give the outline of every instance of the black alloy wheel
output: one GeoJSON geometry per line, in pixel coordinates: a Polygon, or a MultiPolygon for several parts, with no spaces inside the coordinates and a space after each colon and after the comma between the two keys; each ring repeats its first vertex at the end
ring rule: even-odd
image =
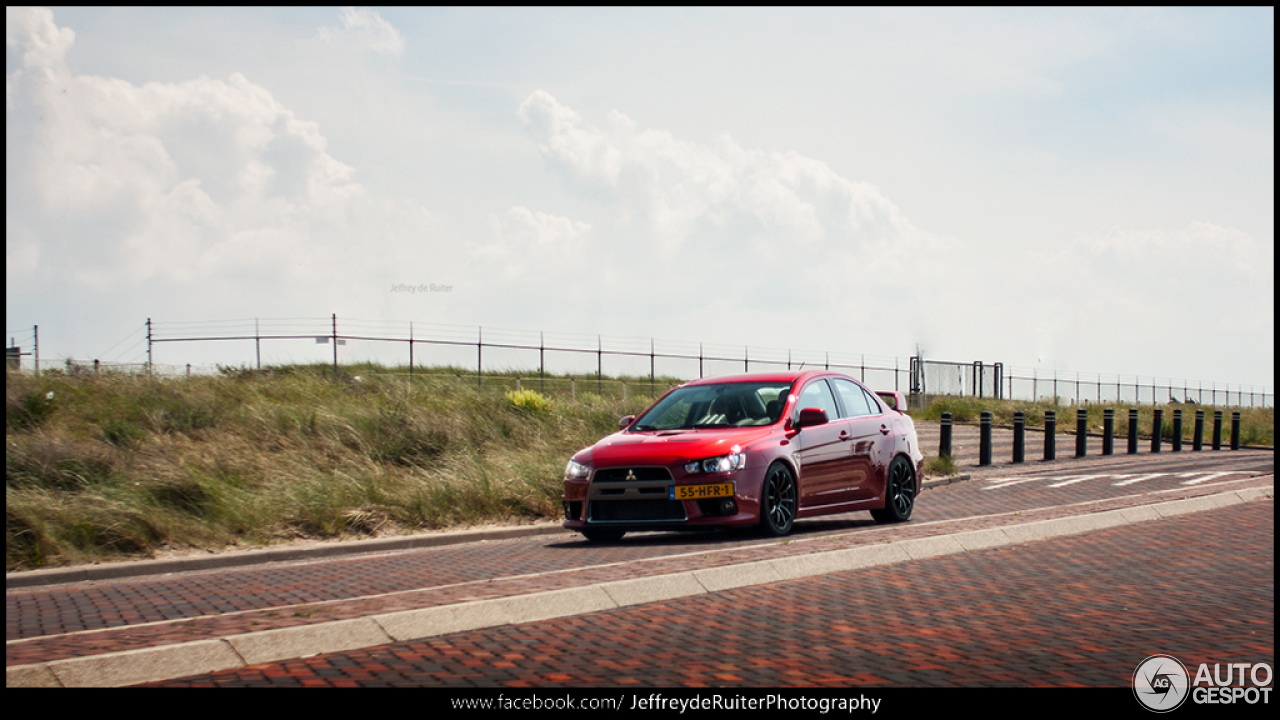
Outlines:
{"type": "Polygon", "coordinates": [[[795,478],[790,469],[782,462],[776,462],[768,469],[763,483],[760,512],[760,527],[765,534],[772,536],[785,536],[791,531],[795,519],[798,502],[795,478]]]}
{"type": "Polygon", "coordinates": [[[883,523],[903,522],[909,519],[914,507],[916,493],[914,472],[908,460],[902,456],[897,456],[891,464],[886,485],[885,507],[880,510],[872,510],[871,513],[876,521],[883,523]]]}

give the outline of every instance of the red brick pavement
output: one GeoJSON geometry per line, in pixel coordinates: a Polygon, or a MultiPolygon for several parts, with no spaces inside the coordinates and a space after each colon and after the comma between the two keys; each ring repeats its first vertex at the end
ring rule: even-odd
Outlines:
{"type": "Polygon", "coordinates": [[[1192,667],[1201,662],[1266,662],[1274,668],[1274,502],[1257,501],[1221,509],[1020,545],[735,590],[564,619],[471,632],[341,654],[325,655],[161,683],[166,686],[372,686],[387,685],[584,687],[601,686],[1127,686],[1138,663],[1150,654],[1170,653],[1192,667]]]}
{"type": "MultiPolygon", "coordinates": [[[[330,607],[312,608],[313,618],[301,617],[286,621],[270,614],[274,609],[334,603],[366,597],[494,580],[696,552],[704,548],[729,549],[759,544],[759,539],[745,534],[661,534],[635,537],[618,546],[589,546],[570,535],[487,542],[318,561],[284,563],[11,590],[6,592],[6,637],[8,641],[91,630],[255,612],[266,615],[256,621],[274,626],[285,622],[325,620],[330,607]]],[[[1062,488],[1023,487],[989,493],[945,487],[928,491],[919,500],[913,522],[926,522],[1084,502],[1099,497],[1097,484],[1083,483],[1062,488]]],[[[995,473],[1122,472],[1135,463],[1175,465],[1194,463],[1209,469],[1245,468],[1268,473],[1273,467],[1273,452],[1242,451],[1233,453],[1166,454],[1157,460],[1150,455],[1076,460],[965,470],[979,477],[995,473]]],[[[870,529],[874,524],[865,512],[799,522],[794,535],[799,538],[823,532],[870,529]]],[[[1126,498],[1146,488],[1108,489],[1105,494],[1126,498]]]]}
{"type": "MultiPolygon", "coordinates": [[[[288,563],[7,591],[6,595],[7,665],[12,666],[367,615],[612,580],[874,543],[935,535],[1158,501],[1172,496],[1080,483],[1052,490],[1040,482],[985,493],[978,482],[934,488],[922,496],[912,523],[902,526],[878,527],[863,513],[799,522],[790,546],[763,542],[755,536],[739,534],[686,535],[669,533],[641,535],[615,546],[591,546],[573,535],[489,542],[315,562],[288,563]]],[[[1231,461],[1240,467],[1271,468],[1271,452],[1166,455],[1158,462],[1180,464],[1194,460],[1213,470],[1231,461]]],[[[1136,458],[1097,458],[1016,467],[1025,473],[1065,472],[1121,471],[1136,458]]],[[[1214,484],[1179,489],[1177,498],[1241,487],[1238,483],[1214,484]]]]}
{"type": "MultiPolygon", "coordinates": [[[[1035,508],[1044,489],[1028,485],[983,493],[977,483],[963,483],[927,491],[915,521],[904,525],[879,526],[860,515],[809,522],[791,540],[766,542],[752,536],[691,538],[677,534],[656,534],[607,548],[590,545],[574,537],[558,541],[541,538],[445,548],[383,557],[346,559],[330,575],[330,562],[202,573],[176,578],[145,578],[107,582],[81,587],[12,591],[6,594],[10,604],[69,601],[74,607],[69,611],[54,610],[48,614],[71,621],[76,613],[124,624],[103,631],[40,636],[6,645],[7,665],[12,666],[142,648],[419,608],[578,586],[633,577],[644,577],[774,558],[1025,523],[1211,493],[1270,482],[1270,477],[1179,489],[1175,493],[1133,494],[1060,506],[1076,492],[1080,498],[1096,497],[1098,489],[1088,490],[1083,483],[1058,489],[1052,506],[1035,508]],[[116,605],[94,606],[113,591],[125,599],[145,598],[161,603],[169,583],[211,585],[225,597],[236,600],[237,580],[246,576],[266,588],[276,577],[280,593],[287,594],[290,579],[311,573],[310,583],[321,587],[329,576],[337,586],[362,561],[385,573],[403,573],[399,592],[359,595],[326,602],[312,602],[142,624],[133,623],[116,605]],[[453,574],[460,561],[488,567],[481,580],[443,583],[439,578],[467,577],[453,574]],[[500,573],[513,567],[530,571],[540,564],[548,570],[535,574],[500,573]],[[933,520],[928,506],[951,509],[933,520]]],[[[11,626],[27,623],[30,610],[5,618],[11,626]]],[[[240,590],[250,601],[258,597],[251,592],[240,590]]]]}

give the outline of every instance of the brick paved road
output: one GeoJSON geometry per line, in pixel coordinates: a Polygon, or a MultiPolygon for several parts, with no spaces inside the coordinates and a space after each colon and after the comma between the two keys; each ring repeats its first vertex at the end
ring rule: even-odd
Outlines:
{"type": "MultiPolygon", "coordinates": [[[[325,604],[430,588],[448,589],[453,601],[476,599],[486,581],[682,555],[706,549],[721,551],[759,546],[762,540],[750,534],[637,534],[618,546],[591,546],[573,534],[461,545],[324,561],[297,562],[6,591],[6,637],[8,641],[203,617],[201,624],[220,631],[230,624],[251,622],[234,615],[222,621],[208,620],[232,613],[258,612],[255,627],[263,629],[334,618],[332,605],[299,609],[299,605],[325,604]]],[[[1235,471],[1219,480],[1245,477],[1273,469],[1271,451],[1098,458],[1006,467],[1001,478],[1105,475],[1055,488],[1052,481],[1030,481],[980,492],[974,482],[929,489],[920,499],[912,524],[1022,511],[1107,498],[1126,498],[1148,491],[1175,488],[1211,473],[1235,471]],[[1105,473],[1133,473],[1138,466],[1144,475],[1164,471],[1136,485],[1116,486],[1105,473]],[[1202,473],[1184,479],[1184,472],[1202,473]],[[1022,475],[1008,475],[1015,467],[1022,475]]],[[[865,512],[797,522],[794,537],[802,539],[821,534],[881,531],[865,512]]],[[[58,648],[41,660],[84,654],[60,637],[47,644],[58,648]]],[[[29,660],[37,646],[7,647],[8,665],[29,660]]],[[[176,639],[191,639],[201,633],[186,625],[173,634],[176,639]]]]}
{"type": "Polygon", "coordinates": [[[163,683],[168,686],[319,685],[344,686],[416,685],[541,687],[646,686],[1127,686],[1138,663],[1153,653],[1173,654],[1191,667],[1201,662],[1274,662],[1274,518],[1272,501],[1260,501],[1218,510],[1009,547],[760,586],[570,618],[453,635],[349,653],[325,655],[163,683]]]}
{"type": "Polygon", "coordinates": [[[513,596],[631,578],[639,578],[914,539],[1096,512],[1273,483],[1272,477],[1250,478],[1274,470],[1270,450],[1075,459],[973,470],[974,480],[932,489],[923,495],[911,524],[876,526],[865,513],[798,522],[793,538],[781,543],[746,534],[637,534],[614,546],[592,546],[573,534],[535,537],[331,559],[6,590],[7,666],[12,667],[186,642],[469,601],[513,596]]]}

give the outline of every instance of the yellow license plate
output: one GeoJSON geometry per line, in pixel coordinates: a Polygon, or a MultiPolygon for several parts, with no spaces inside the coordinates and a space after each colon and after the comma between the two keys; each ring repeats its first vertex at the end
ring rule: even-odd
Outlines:
{"type": "Polygon", "coordinates": [[[721,483],[719,484],[684,485],[672,486],[672,499],[681,500],[693,500],[709,498],[734,497],[734,483],[721,483]]]}

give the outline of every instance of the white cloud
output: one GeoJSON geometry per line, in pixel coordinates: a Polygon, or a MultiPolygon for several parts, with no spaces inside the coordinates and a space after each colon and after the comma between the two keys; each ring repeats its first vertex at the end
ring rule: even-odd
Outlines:
{"type": "Polygon", "coordinates": [[[569,187],[584,195],[608,197],[625,222],[641,224],[653,231],[657,244],[668,252],[705,239],[708,234],[728,234],[748,245],[783,242],[787,245],[825,243],[828,248],[858,249],[886,243],[901,248],[918,243],[923,235],[871,184],[850,181],[834,172],[826,163],[791,152],[769,152],[745,149],[726,136],[705,144],[676,139],[670,132],[641,128],[620,112],[611,113],[607,129],[590,126],[575,112],[544,91],[536,91],[520,107],[519,114],[547,162],[569,187]]]}
{"type": "Polygon", "coordinates": [[[531,245],[547,250],[566,250],[577,244],[577,240],[585,235],[591,229],[589,224],[566,217],[538,211],[534,211],[522,206],[516,206],[509,209],[500,219],[496,216],[492,217],[492,223],[499,238],[505,244],[531,245]]]}
{"type": "Polygon", "coordinates": [[[341,28],[322,27],[318,33],[320,39],[331,42],[347,43],[378,54],[399,57],[404,54],[405,42],[401,34],[375,11],[363,8],[343,7],[340,12],[341,28]]]}
{"type": "Polygon", "coordinates": [[[550,169],[571,190],[600,213],[592,222],[593,243],[586,250],[595,297],[626,297],[630,293],[643,300],[618,307],[616,312],[636,324],[659,322],[681,327],[704,327],[711,317],[733,317],[757,327],[787,327],[787,333],[774,342],[820,346],[830,342],[830,310],[841,307],[840,317],[896,316],[880,341],[907,346],[915,328],[939,323],[929,303],[946,293],[945,282],[952,278],[957,242],[919,230],[872,184],[847,180],[822,161],[796,153],[745,148],[726,135],[705,143],[681,139],[667,131],[642,127],[618,111],[611,112],[605,125],[595,126],[542,90],[525,99],[518,113],[550,169]]]}
{"type": "Polygon", "coordinates": [[[328,278],[374,273],[384,267],[381,259],[357,250],[357,240],[378,246],[423,236],[431,215],[412,203],[373,197],[355,180],[355,169],[331,156],[317,124],[298,118],[263,87],[236,73],[224,80],[201,77],[183,82],[136,85],[117,79],[70,73],[63,58],[75,36],[56,27],[50,11],[8,9],[8,46],[22,51],[22,68],[8,75],[8,182],[29,200],[7,212],[9,283],[26,285],[54,279],[83,283],[99,292],[121,283],[208,284],[279,283],[283,277],[322,287],[328,278]]]}

